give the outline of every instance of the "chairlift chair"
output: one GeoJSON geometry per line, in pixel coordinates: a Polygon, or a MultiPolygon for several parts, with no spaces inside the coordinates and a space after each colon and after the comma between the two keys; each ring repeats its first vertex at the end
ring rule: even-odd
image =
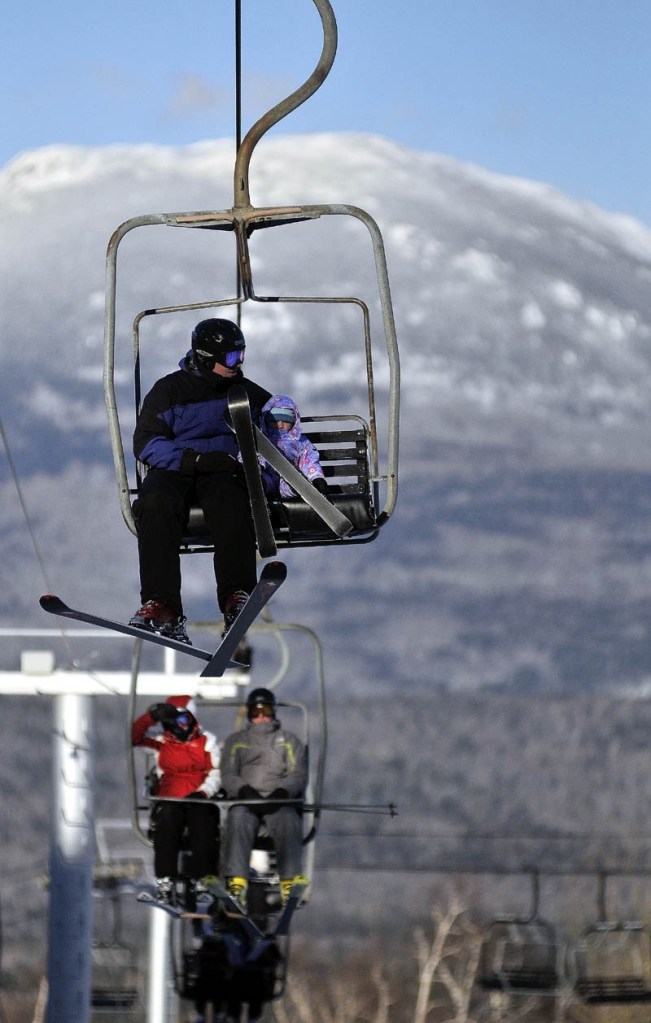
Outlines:
{"type": "MultiPolygon", "coordinates": [[[[237,1003],[239,1007],[229,1018],[247,1018],[246,1013],[253,1004],[263,1005],[282,996],[285,989],[289,958],[289,936],[284,933],[272,940],[259,957],[234,968],[231,957],[234,951],[236,963],[238,940],[225,918],[219,925],[216,918],[207,923],[189,913],[179,917],[172,934],[172,947],[176,992],[184,999],[206,999],[215,1006],[237,1003]]],[[[275,867],[275,853],[270,839],[262,826],[254,845],[251,862],[256,866],[249,877],[248,900],[248,915],[263,932],[267,931],[271,921],[281,910],[279,880],[275,867]]],[[[314,811],[303,813],[307,865],[305,869],[309,877],[312,871],[313,845],[316,832],[314,811]]],[[[295,708],[301,713],[303,720],[303,740],[307,748],[309,740],[309,720],[306,708],[300,703],[278,701],[278,708],[295,708]]],[[[228,801],[220,801],[222,841],[227,823],[228,801]]],[[[221,700],[220,707],[242,708],[242,702],[221,700]]]]}
{"type": "MultiPolygon", "coordinates": [[[[323,31],[323,48],[318,64],[304,84],[255,123],[237,149],[234,176],[234,204],[231,209],[156,214],[132,218],[118,227],[109,241],[106,266],[104,389],[111,443],[123,518],[131,531],[136,532],[131,500],[138,492],[143,467],[136,466],[134,483],[127,472],[115,391],[117,261],[119,246],[127,234],[137,228],[159,225],[189,231],[229,232],[234,237],[239,292],[230,298],[141,310],[133,321],[136,409],[140,407],[140,326],[145,317],[190,311],[218,310],[225,306],[234,306],[239,316],[246,302],[285,303],[347,304],[361,311],[368,403],[365,415],[305,416],[309,434],[319,450],[332,502],[349,520],[351,527],[346,536],[335,535],[302,499],[273,502],[270,511],[276,547],[363,543],[374,539],[395,508],[398,480],[399,360],[383,238],[374,219],[360,208],[343,204],[298,205],[259,208],[252,206],[249,191],[249,165],[253,149],[264,133],[313,94],[323,82],[334,61],[337,42],[336,23],[329,0],[312,0],[320,15],[323,31]],[[249,248],[254,232],[329,217],[350,217],[366,226],[372,245],[387,364],[388,393],[386,463],[380,466],[373,363],[376,356],[368,305],[356,296],[304,296],[257,293],[249,248]]],[[[212,549],[199,509],[191,511],[181,549],[185,553],[212,549]]]]}
{"type": "MultiPolygon", "coordinates": [[[[144,750],[146,760],[144,784],[142,798],[135,791],[134,810],[134,821],[137,835],[144,843],[151,845],[153,832],[149,816],[158,799],[155,789],[156,777],[153,751],[144,750]],[[147,814],[147,822],[143,825],[140,820],[141,813],[147,814]]],[[[280,711],[284,708],[293,708],[300,713],[302,720],[301,738],[309,755],[310,729],[310,716],[307,707],[301,702],[278,700],[277,705],[280,711]]],[[[316,832],[313,810],[304,813],[305,828],[304,845],[310,844],[314,839],[316,832]]],[[[263,851],[270,851],[271,845],[263,829],[256,848],[263,851]]],[[[219,700],[219,708],[241,709],[242,705],[241,701],[219,700]]],[[[129,751],[133,778],[136,774],[134,760],[136,750],[131,747],[129,751]]],[[[224,809],[231,805],[228,800],[218,800],[215,805],[224,809]]],[[[223,833],[227,812],[220,813],[222,831],[223,833]]],[[[313,786],[309,798],[310,805],[314,802],[314,789],[313,786]]]]}
{"type": "MultiPolygon", "coordinates": [[[[311,877],[315,841],[320,815],[320,805],[324,780],[327,734],[322,650],[317,636],[309,629],[303,626],[269,622],[253,624],[252,631],[269,633],[276,639],[283,655],[278,671],[269,681],[269,687],[274,689],[281,683],[291,663],[284,638],[287,631],[296,631],[310,639],[313,646],[317,693],[317,713],[312,724],[313,717],[303,703],[279,700],[277,706],[295,709],[301,716],[302,726],[295,728],[309,751],[311,738],[315,739],[316,755],[311,761],[308,797],[311,808],[303,812],[304,838],[304,871],[311,877]]],[[[127,753],[133,806],[132,817],[135,834],[139,841],[148,846],[152,845],[152,834],[149,828],[149,817],[152,806],[153,755],[146,750],[145,789],[141,791],[136,764],[136,751],[128,741],[127,753]]],[[[272,859],[267,869],[259,871],[250,884],[251,913],[260,920],[279,909],[279,882],[272,859]]],[[[211,700],[209,689],[200,685],[195,697],[204,705],[220,709],[242,709],[242,701],[223,700],[218,696],[211,700]]],[[[128,709],[128,721],[135,719],[138,676],[138,663],[136,659],[133,666],[128,709]]],[[[226,823],[228,801],[220,801],[222,830],[226,823]]],[[[263,834],[258,844],[258,850],[268,851],[268,843],[263,834]]],[[[217,729],[218,734],[223,734],[223,729],[217,729]]]]}
{"type": "Polygon", "coordinates": [[[534,871],[532,875],[533,893],[533,904],[530,914],[524,917],[512,916],[501,916],[492,921],[485,932],[482,941],[478,971],[478,982],[484,989],[512,990],[545,993],[553,992],[558,985],[559,975],[558,961],[560,948],[555,929],[551,924],[538,916],[539,888],[538,874],[534,871]]]}
{"type": "Polygon", "coordinates": [[[651,1000],[651,942],[648,928],[638,920],[610,920],[606,903],[608,872],[603,872],[599,874],[598,896],[598,921],[586,928],[573,949],[571,961],[576,992],[585,1002],[598,1004],[646,1002],[651,1000]]]}
{"type": "MultiPolygon", "coordinates": [[[[109,932],[106,938],[94,940],[91,946],[91,1002],[93,1020],[117,1015],[126,1020],[131,1018],[131,1011],[137,1015],[141,1007],[139,984],[138,954],[136,948],[122,940],[120,864],[116,864],[116,875],[111,877],[110,864],[103,864],[104,872],[100,871],[96,877],[96,890],[101,906],[110,908],[110,917],[99,921],[108,925],[109,932]]],[[[127,871],[125,879],[132,873],[127,871]]]]}
{"type": "Polygon", "coordinates": [[[497,919],[491,923],[483,939],[479,969],[479,978],[481,986],[487,989],[540,991],[547,992],[555,989],[558,983],[558,960],[559,948],[555,928],[544,920],[524,920],[511,917],[497,919]]]}
{"type": "Polygon", "coordinates": [[[586,928],[574,949],[575,975],[575,990],[584,1001],[590,1003],[611,1003],[646,1002],[651,1000],[651,944],[648,930],[641,922],[635,921],[620,922],[600,921],[586,928]]]}
{"type": "MultiPolygon", "coordinates": [[[[102,942],[91,945],[91,1006],[95,1009],[99,1009],[120,1015],[120,1019],[129,1018],[124,1016],[125,1010],[140,1007],[139,980],[139,970],[137,965],[135,949],[120,942],[102,942]]],[[[93,1012],[94,1019],[98,1016],[93,1012]]]]}

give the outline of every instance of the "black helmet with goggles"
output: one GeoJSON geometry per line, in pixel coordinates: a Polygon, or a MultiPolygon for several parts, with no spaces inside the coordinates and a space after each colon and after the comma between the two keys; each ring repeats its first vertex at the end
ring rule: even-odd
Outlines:
{"type": "Polygon", "coordinates": [[[243,362],[246,344],[243,334],[238,325],[227,319],[211,318],[199,322],[195,327],[192,333],[192,348],[194,361],[201,367],[212,371],[216,363],[233,370],[243,362]]]}

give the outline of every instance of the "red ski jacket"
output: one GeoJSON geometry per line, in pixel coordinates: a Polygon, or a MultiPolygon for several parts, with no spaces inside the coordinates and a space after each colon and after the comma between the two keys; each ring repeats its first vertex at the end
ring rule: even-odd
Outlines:
{"type": "Polygon", "coordinates": [[[203,791],[209,799],[220,789],[220,752],[216,737],[212,733],[199,730],[186,742],[180,741],[168,732],[148,737],[147,732],[157,724],[149,713],[145,713],[132,722],[132,745],[153,749],[156,754],[156,768],[160,781],[157,796],[182,798],[196,791],[203,791]]]}

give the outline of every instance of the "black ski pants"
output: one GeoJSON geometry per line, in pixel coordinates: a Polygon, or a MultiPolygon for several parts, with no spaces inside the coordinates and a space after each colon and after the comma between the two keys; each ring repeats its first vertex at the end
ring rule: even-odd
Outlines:
{"type": "Polygon", "coordinates": [[[178,801],[157,803],[152,814],[155,876],[176,879],[179,875],[179,854],[183,845],[182,838],[187,827],[188,849],[191,855],[191,877],[195,879],[218,873],[219,850],[219,808],[213,804],[202,805],[179,799],[178,801]]]}
{"type": "Polygon", "coordinates": [[[142,603],[154,598],[162,602],[182,616],[180,547],[189,508],[196,503],[202,508],[207,528],[215,548],[213,559],[219,608],[223,611],[226,597],[238,588],[250,593],[257,582],[255,535],[246,485],[243,479],[231,472],[218,472],[191,477],[172,470],[152,469],[145,476],[138,499],[134,502],[133,511],[137,529],[142,603]]]}

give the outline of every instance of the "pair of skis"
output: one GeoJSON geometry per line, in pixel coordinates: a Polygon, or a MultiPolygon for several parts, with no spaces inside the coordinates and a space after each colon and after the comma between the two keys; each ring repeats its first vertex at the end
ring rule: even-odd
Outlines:
{"type": "MultiPolygon", "coordinates": [[[[260,556],[264,558],[275,555],[277,549],[261,478],[258,457],[258,451],[267,461],[320,516],[337,536],[344,537],[353,528],[349,520],[322,495],[317,491],[252,422],[248,397],[244,388],[238,384],[230,387],[228,400],[230,414],[242,456],[260,556]]],[[[172,649],[207,662],[201,677],[210,678],[222,676],[226,669],[242,667],[232,658],[248,629],[286,578],[286,565],[275,560],[264,566],[258,582],[238,616],[215,652],[209,652],[160,634],[71,608],[55,595],[43,595],[40,599],[41,607],[49,613],[111,630],[172,649]]]]}
{"type": "Polygon", "coordinates": [[[261,940],[267,937],[277,937],[286,935],[293,915],[300,903],[307,886],[307,882],[295,882],[292,887],[272,932],[266,935],[247,914],[238,901],[231,896],[218,879],[206,879],[208,891],[222,906],[225,914],[228,918],[239,921],[250,938],[261,940]]]}
{"type": "MultiPolygon", "coordinates": [[[[239,904],[227,891],[217,879],[207,882],[208,891],[222,904],[226,916],[230,918],[240,920],[250,928],[255,928],[261,936],[263,933],[247,915],[239,904]]],[[[295,911],[299,906],[307,886],[307,882],[294,882],[272,933],[272,937],[285,936],[288,932],[291,919],[295,911]]]]}
{"type": "Polygon", "coordinates": [[[212,678],[222,676],[226,669],[243,667],[233,660],[233,656],[243,637],[264,607],[285,580],[287,572],[285,563],[274,561],[264,566],[257,584],[232,625],[223,638],[216,651],[210,652],[157,633],[71,608],[55,595],[45,595],[40,598],[40,605],[46,611],[55,615],[76,620],[97,627],[104,628],[169,648],[207,662],[201,677],[212,678]]]}
{"type": "Polygon", "coordinates": [[[174,918],[195,919],[213,919],[215,903],[221,904],[226,917],[236,921],[251,943],[251,959],[258,952],[260,944],[276,938],[286,936],[289,932],[290,923],[294,913],[299,906],[307,885],[299,882],[294,884],[272,931],[268,933],[262,931],[216,878],[207,883],[208,892],[214,900],[209,904],[198,903],[195,910],[189,910],[184,907],[158,901],[152,888],[147,888],[138,894],[137,901],[163,911],[174,918]]]}

